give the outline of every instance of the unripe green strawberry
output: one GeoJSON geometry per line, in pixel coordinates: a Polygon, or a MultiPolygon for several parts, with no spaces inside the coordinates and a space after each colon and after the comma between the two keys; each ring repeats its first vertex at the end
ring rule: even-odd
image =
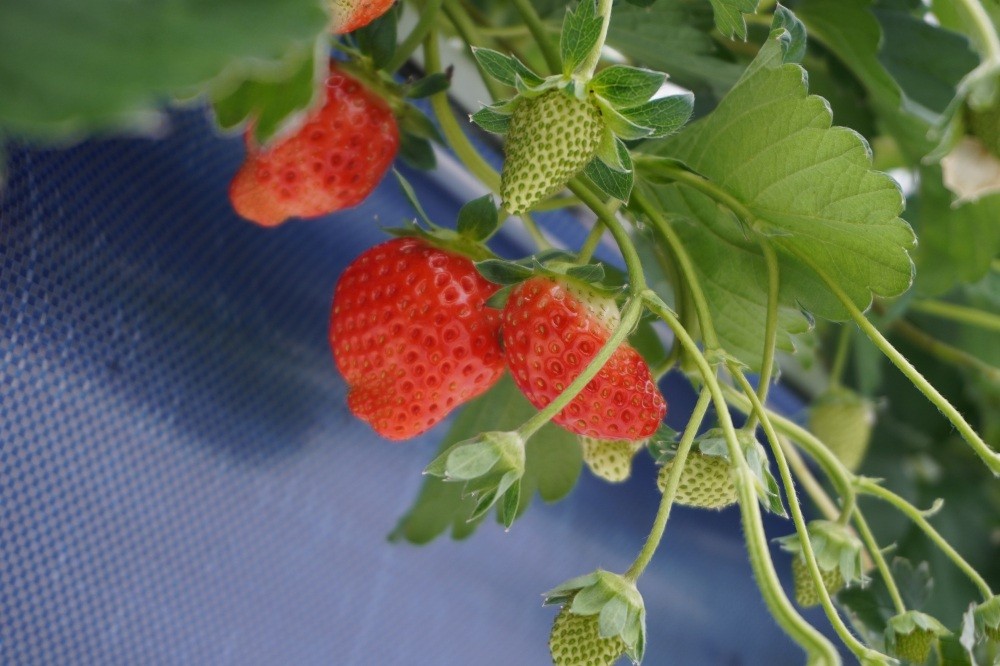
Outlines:
{"type": "Polygon", "coordinates": [[[978,605],[975,610],[975,620],[977,628],[990,640],[995,643],[1000,644],[1000,596],[993,596],[992,598],[978,605]]]}
{"type": "Polygon", "coordinates": [[[822,395],[811,408],[809,420],[809,430],[825,444],[851,472],[857,470],[864,459],[875,422],[875,412],[871,402],[852,392],[844,390],[839,390],[822,395]]]}
{"type": "Polygon", "coordinates": [[[502,172],[501,193],[504,207],[512,214],[524,213],[543,200],[557,192],[593,159],[599,146],[604,127],[600,111],[594,103],[572,97],[561,90],[552,89],[536,97],[523,99],[513,112],[505,145],[506,157],[502,172]]]}
{"type": "MultiPolygon", "coordinates": [[[[679,481],[674,501],[684,505],[712,509],[721,509],[734,503],[737,497],[729,460],[721,456],[706,455],[692,449],[688,456],[679,481]]],[[[657,483],[662,493],[665,489],[668,475],[675,461],[670,461],[663,466],[658,475],[657,483]]]]}
{"type": "Polygon", "coordinates": [[[995,104],[989,108],[979,111],[969,111],[967,117],[969,129],[993,155],[1000,157],[1000,104],[995,104]]]}
{"type": "Polygon", "coordinates": [[[631,474],[632,461],[637,452],[646,444],[646,439],[635,442],[627,440],[607,440],[584,436],[580,438],[584,460],[593,474],[610,482],[615,483],[625,481],[631,474]]]}
{"type": "Polygon", "coordinates": [[[897,657],[916,664],[923,664],[929,656],[931,648],[936,637],[932,631],[918,628],[908,634],[896,635],[896,642],[893,651],[897,657]]]}
{"type": "Polygon", "coordinates": [[[894,655],[913,664],[921,664],[926,661],[933,646],[940,636],[944,636],[950,633],[945,626],[932,616],[916,611],[907,611],[893,617],[887,622],[886,631],[886,643],[894,655]]]}
{"type": "Polygon", "coordinates": [[[573,614],[569,609],[570,604],[565,604],[554,621],[549,641],[549,648],[555,666],[610,666],[625,653],[626,646],[621,637],[601,638],[598,631],[599,616],[573,614]]]}
{"type": "MultiPolygon", "coordinates": [[[[820,595],[809,573],[808,566],[803,557],[793,557],[792,564],[793,583],[796,601],[798,605],[804,608],[812,607],[820,604],[820,595]]],[[[830,595],[835,594],[844,587],[845,583],[840,568],[826,569],[820,568],[821,576],[825,588],[830,595]]]]}

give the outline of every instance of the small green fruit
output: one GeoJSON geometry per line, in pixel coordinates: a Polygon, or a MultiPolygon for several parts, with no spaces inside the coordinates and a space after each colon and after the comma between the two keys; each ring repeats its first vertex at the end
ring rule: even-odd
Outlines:
{"type": "MultiPolygon", "coordinates": [[[[793,557],[792,564],[793,583],[796,601],[798,605],[804,608],[812,607],[820,604],[820,595],[809,573],[807,564],[801,556],[793,557]]],[[[832,569],[820,569],[824,586],[830,595],[836,594],[846,585],[839,566],[832,569]]]]}
{"type": "Polygon", "coordinates": [[[850,471],[856,471],[860,466],[867,451],[875,421],[875,411],[871,402],[852,392],[844,390],[840,390],[822,395],[811,408],[809,422],[809,430],[827,446],[850,471]]]}
{"type": "MultiPolygon", "coordinates": [[[[728,459],[720,456],[706,455],[692,449],[688,456],[676,491],[675,502],[685,505],[711,509],[721,509],[736,502],[737,496],[736,489],[731,474],[731,467],[728,459]]],[[[674,461],[670,461],[663,466],[658,475],[657,483],[661,492],[665,491],[668,476],[674,461]]]]}
{"type": "Polygon", "coordinates": [[[1000,104],[995,104],[989,108],[979,111],[969,110],[967,116],[968,128],[994,156],[1000,157],[1000,104]]]}
{"type": "Polygon", "coordinates": [[[538,203],[557,192],[592,160],[596,154],[605,127],[598,107],[588,100],[581,100],[561,90],[553,89],[535,97],[522,99],[511,116],[505,149],[506,157],[502,172],[501,193],[504,207],[512,214],[520,214],[528,211],[538,203]]]}
{"type": "Polygon", "coordinates": [[[886,629],[886,642],[895,656],[915,664],[923,664],[929,656],[933,646],[941,636],[947,636],[950,632],[938,620],[931,616],[917,611],[907,611],[892,618],[888,621],[886,629]]]}
{"type": "Polygon", "coordinates": [[[599,619],[598,615],[581,615],[573,613],[568,609],[570,604],[566,604],[557,615],[550,635],[549,646],[553,662],[557,666],[610,666],[625,653],[626,646],[620,637],[600,638],[598,627],[599,619]]]}
{"type": "Polygon", "coordinates": [[[894,649],[895,655],[902,659],[918,664],[925,662],[929,656],[931,648],[936,637],[932,631],[921,629],[916,629],[909,634],[897,635],[894,649]]]}
{"type": "Polygon", "coordinates": [[[617,483],[627,480],[631,473],[632,461],[637,452],[645,445],[646,440],[635,442],[624,440],[605,440],[585,436],[580,438],[581,445],[583,452],[583,458],[593,474],[610,482],[617,483]]]}

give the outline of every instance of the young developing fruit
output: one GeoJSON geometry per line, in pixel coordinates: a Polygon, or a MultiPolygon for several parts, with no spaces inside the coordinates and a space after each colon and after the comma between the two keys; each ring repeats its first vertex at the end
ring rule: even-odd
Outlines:
{"type": "Polygon", "coordinates": [[[241,216],[264,226],[276,226],[290,217],[316,217],[356,205],[365,199],[378,184],[394,160],[399,146],[399,133],[396,121],[387,102],[332,64],[324,89],[325,99],[322,107],[311,115],[293,134],[262,150],[255,148],[250,130],[246,133],[247,158],[229,186],[231,204],[241,216]]]}
{"type": "MultiPolygon", "coordinates": [[[[674,501],[683,505],[711,509],[722,509],[736,502],[737,497],[736,490],[731,474],[730,464],[727,458],[703,454],[699,451],[691,450],[685,462],[676,492],[674,501]]],[[[670,461],[663,466],[658,474],[657,483],[661,493],[665,490],[668,476],[675,461],[670,461]]]]}
{"type": "Polygon", "coordinates": [[[841,461],[849,470],[854,471],[859,468],[867,451],[875,421],[875,411],[870,402],[852,392],[846,391],[837,391],[826,394],[818,399],[811,409],[809,419],[809,428],[841,461]]]}
{"type": "Polygon", "coordinates": [[[512,114],[505,146],[506,156],[502,171],[501,194],[504,206],[512,215],[526,212],[538,203],[557,192],[593,159],[600,143],[603,127],[601,113],[595,104],[571,96],[560,90],[545,91],[539,96],[522,100],[512,114]]]}
{"type": "Polygon", "coordinates": [[[922,664],[927,660],[936,637],[932,631],[916,627],[910,634],[897,634],[893,651],[897,657],[915,664],[922,664]]]}
{"type": "MultiPolygon", "coordinates": [[[[802,556],[794,556],[792,562],[793,585],[796,601],[803,609],[819,605],[821,601],[819,592],[810,575],[807,564],[802,556]]],[[[845,584],[840,568],[826,569],[821,568],[821,577],[825,588],[831,596],[840,591],[845,584]]]]}
{"type": "Polygon", "coordinates": [[[646,444],[646,439],[635,442],[627,440],[608,440],[589,437],[581,437],[580,441],[583,454],[583,459],[593,474],[610,482],[615,483],[627,480],[631,473],[632,461],[637,452],[646,444]]]}
{"type": "Polygon", "coordinates": [[[549,641],[549,648],[555,666],[611,666],[626,651],[626,645],[619,636],[608,638],[600,638],[598,626],[599,615],[581,615],[570,612],[568,602],[560,611],[554,622],[549,641]]]}
{"type": "Polygon", "coordinates": [[[412,238],[398,238],[372,248],[360,255],[344,272],[336,286],[329,335],[336,364],[349,385],[348,406],[355,415],[369,423],[381,436],[397,441],[423,433],[444,418],[454,408],[491,388],[503,372],[503,357],[498,342],[499,312],[485,306],[485,302],[498,288],[481,277],[469,259],[434,247],[424,241],[412,238]]]}
{"type": "MultiPolygon", "coordinates": [[[[504,352],[507,364],[518,387],[535,407],[542,409],[564,391],[598,353],[618,324],[619,312],[613,300],[569,278],[534,277],[519,284],[512,291],[502,314],[504,352]]],[[[633,442],[648,438],[656,431],[666,413],[666,403],[658,390],[645,361],[635,349],[624,342],[612,355],[595,377],[553,418],[554,422],[577,434],[602,439],[625,439],[633,442]]]]}
{"type": "Polygon", "coordinates": [[[968,111],[967,118],[968,125],[970,130],[994,156],[1000,157],[1000,102],[986,109],[978,111],[968,111]]]}
{"type": "Polygon", "coordinates": [[[330,31],[335,34],[342,34],[354,31],[367,25],[385,13],[392,7],[394,0],[328,0],[328,4],[332,18],[330,31]]]}

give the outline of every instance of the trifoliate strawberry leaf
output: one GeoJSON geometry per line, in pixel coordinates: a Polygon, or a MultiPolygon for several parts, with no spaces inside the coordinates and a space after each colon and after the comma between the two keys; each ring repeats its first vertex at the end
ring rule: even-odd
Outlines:
{"type": "Polygon", "coordinates": [[[473,54],[484,73],[501,83],[510,87],[516,87],[516,79],[520,78],[530,86],[540,85],[544,80],[536,74],[515,57],[505,55],[496,51],[484,48],[472,47],[473,54]]]}
{"type": "Polygon", "coordinates": [[[621,114],[632,123],[650,129],[649,138],[662,138],[674,133],[683,127],[692,114],[694,98],[692,94],[684,94],[655,99],[636,106],[620,110],[621,114]]]}
{"type": "Polygon", "coordinates": [[[329,20],[321,4],[311,0],[290,0],[280,3],[264,0],[220,0],[209,3],[198,0],[177,0],[167,3],[132,3],[115,0],[94,0],[83,4],[74,0],[50,0],[46,2],[0,2],[0,91],[0,129],[41,138],[63,138],[103,129],[125,128],[147,130],[156,127],[161,120],[159,112],[165,100],[174,96],[194,97],[211,86],[222,95],[237,88],[243,80],[265,78],[268,74],[286,71],[285,53],[311,53],[329,20]]]}
{"type": "Polygon", "coordinates": [[[397,22],[400,9],[398,4],[377,19],[357,30],[353,33],[357,41],[361,52],[370,58],[376,69],[380,69],[390,62],[396,51],[397,39],[397,22]]]}
{"type": "MultiPolygon", "coordinates": [[[[775,29],[742,79],[711,114],[664,142],[658,152],[685,161],[694,171],[708,179],[718,198],[732,200],[752,232],[760,235],[777,250],[782,284],[787,284],[791,302],[829,319],[845,319],[849,315],[839,301],[819,282],[811,265],[834,279],[857,307],[867,309],[873,294],[892,297],[905,291],[912,281],[913,267],[908,252],[914,242],[913,230],[899,217],[904,201],[897,185],[890,177],[872,169],[870,149],[861,137],[851,130],[832,126],[829,108],[823,99],[807,95],[805,72],[798,65],[785,63],[787,43],[781,39],[786,29],[775,29]]],[[[672,185],[684,199],[705,210],[717,207],[716,200],[686,185],[672,185]]],[[[768,282],[757,277],[761,289],[768,282]]]]}
{"type": "Polygon", "coordinates": [[[458,233],[477,241],[487,240],[496,230],[499,224],[498,209],[491,195],[486,195],[467,203],[460,209],[456,226],[458,233]]]}
{"type": "Polygon", "coordinates": [[[326,55],[318,50],[297,50],[286,54],[285,67],[282,71],[271,72],[265,77],[252,77],[243,81],[234,89],[216,91],[216,95],[212,100],[213,111],[219,127],[223,129],[232,129],[251,119],[253,123],[253,136],[260,145],[267,142],[280,128],[285,120],[295,112],[304,109],[316,100],[321,78],[326,72],[326,55]]]}
{"type": "Polygon", "coordinates": [[[560,44],[560,50],[564,75],[568,77],[584,62],[597,45],[601,37],[602,19],[596,12],[595,0],[582,0],[575,10],[567,11],[562,28],[560,44]]]}
{"type": "Polygon", "coordinates": [[[627,147],[619,140],[615,138],[615,146],[622,169],[618,169],[599,157],[592,160],[584,170],[584,174],[599,188],[608,195],[619,200],[628,202],[634,183],[633,164],[627,147]]]}
{"type": "Polygon", "coordinates": [[[502,135],[506,134],[509,128],[511,118],[511,114],[500,111],[494,106],[485,106],[470,116],[470,119],[483,129],[489,132],[502,135]]]}
{"type": "MultiPolygon", "coordinates": [[[[537,432],[527,443],[524,473],[520,481],[517,515],[522,515],[536,492],[546,502],[558,501],[574,487],[582,467],[582,453],[574,435],[550,423],[537,432]]],[[[466,538],[474,532],[482,518],[468,522],[478,503],[476,498],[465,495],[462,484],[446,482],[437,477],[427,475],[418,495],[410,509],[400,520],[390,536],[393,541],[405,540],[415,544],[427,543],[447,531],[455,539],[466,538]]],[[[517,388],[510,377],[505,375],[486,393],[467,404],[455,419],[438,452],[439,456],[457,443],[488,431],[507,431],[517,428],[537,412],[517,388]]],[[[509,520],[509,506],[498,504],[498,517],[509,520]]],[[[510,500],[507,496],[511,492],[509,488],[501,502],[510,500]]]]}
{"type": "Polygon", "coordinates": [[[613,65],[598,72],[590,82],[590,89],[595,93],[617,108],[623,108],[632,107],[647,101],[659,90],[666,78],[664,73],[651,70],[621,65],[613,65]]]}
{"type": "Polygon", "coordinates": [[[746,41],[747,34],[745,21],[743,17],[744,13],[754,14],[759,0],[710,0],[714,13],[716,27],[723,35],[731,39],[735,37],[746,41]]]}

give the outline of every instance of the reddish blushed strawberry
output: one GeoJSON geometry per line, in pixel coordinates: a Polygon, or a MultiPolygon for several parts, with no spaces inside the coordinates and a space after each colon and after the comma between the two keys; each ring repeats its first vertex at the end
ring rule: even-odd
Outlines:
{"type": "Polygon", "coordinates": [[[242,216],[264,226],[274,226],[291,217],[316,217],[359,204],[374,190],[391,165],[398,151],[400,138],[397,123],[387,102],[332,63],[324,88],[325,102],[293,134],[262,150],[255,147],[250,130],[246,134],[247,158],[229,186],[229,195],[234,209],[242,216]]]}
{"type": "Polygon", "coordinates": [[[367,25],[388,11],[394,5],[394,0],[328,0],[328,4],[332,18],[330,31],[335,34],[342,34],[354,31],[367,25]]]}
{"type": "MultiPolygon", "coordinates": [[[[533,277],[514,288],[503,311],[503,336],[506,361],[519,388],[533,405],[542,409],[559,395],[584,369],[597,354],[618,324],[619,312],[613,300],[570,278],[533,277]]],[[[569,404],[554,417],[554,422],[577,434],[602,439],[641,440],[653,435],[666,413],[666,403],[658,390],[645,361],[635,349],[625,343],[616,350],[596,376],[569,404]]]]}
{"type": "Polygon", "coordinates": [[[381,436],[400,441],[417,435],[437,424],[454,408],[491,388],[503,371],[503,357],[498,342],[499,312],[484,303],[498,288],[481,277],[468,258],[435,247],[417,238],[398,238],[379,245],[361,254],[344,272],[336,286],[329,332],[335,363],[349,385],[348,406],[355,415],[369,423],[381,436]]]}

